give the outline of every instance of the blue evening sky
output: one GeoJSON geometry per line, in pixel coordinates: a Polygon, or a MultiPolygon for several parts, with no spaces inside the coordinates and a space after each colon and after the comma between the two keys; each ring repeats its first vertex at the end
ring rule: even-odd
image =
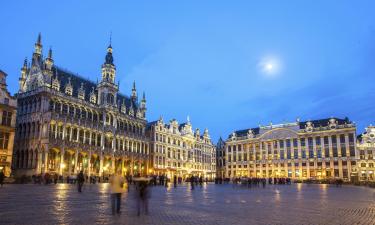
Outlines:
{"type": "Polygon", "coordinates": [[[371,123],[375,124],[375,73],[375,1],[198,1],[32,1],[1,1],[0,68],[9,74],[8,82],[11,93],[17,92],[21,65],[25,56],[30,59],[38,32],[42,32],[42,40],[45,56],[50,45],[53,49],[55,64],[95,81],[100,77],[100,67],[103,62],[111,31],[115,63],[117,67],[117,79],[121,83],[120,91],[130,95],[131,85],[135,79],[139,93],[146,91],[148,110],[147,117],[150,122],[163,115],[165,121],[174,118],[183,123],[189,114],[194,128],[198,127],[202,130],[207,127],[215,142],[221,136],[225,137],[235,130],[258,126],[258,124],[281,123],[287,121],[295,121],[298,116],[303,120],[347,116],[357,124],[359,133],[371,123]]]}

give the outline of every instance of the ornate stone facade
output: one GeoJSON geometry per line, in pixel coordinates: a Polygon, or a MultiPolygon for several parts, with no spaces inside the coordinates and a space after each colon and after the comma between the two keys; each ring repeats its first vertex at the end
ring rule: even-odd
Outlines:
{"type": "Polygon", "coordinates": [[[347,180],[357,177],[358,175],[355,169],[357,152],[356,151],[356,129],[355,125],[347,119],[330,118],[326,119],[282,124],[265,126],[233,132],[226,141],[225,157],[226,161],[225,172],[225,176],[230,178],[243,176],[254,177],[289,177],[295,179],[318,179],[341,178],[347,180]]]}
{"type": "Polygon", "coordinates": [[[221,137],[220,137],[216,146],[216,177],[221,178],[225,178],[225,169],[226,165],[225,154],[225,143],[221,137]]]}
{"type": "Polygon", "coordinates": [[[153,173],[158,175],[165,174],[170,178],[171,178],[175,175],[185,178],[191,175],[203,176],[203,177],[211,179],[215,178],[216,168],[215,147],[212,143],[207,129],[205,129],[203,135],[200,135],[200,130],[196,129],[194,133],[189,118],[186,123],[179,124],[175,119],[171,120],[169,124],[165,124],[162,118],[158,119],[160,120],[149,123],[147,130],[151,138],[151,148],[153,167],[153,173]]]}
{"type": "Polygon", "coordinates": [[[55,66],[50,48],[47,58],[43,59],[41,38],[39,34],[30,66],[26,60],[21,70],[21,76],[19,80],[19,90],[17,97],[19,110],[17,114],[17,128],[13,166],[17,175],[29,175],[48,172],[64,175],[73,175],[82,170],[89,176],[102,176],[121,169],[126,174],[146,174],[150,163],[148,159],[149,146],[145,131],[146,123],[146,102],[145,94],[140,102],[138,100],[135,82],[130,97],[119,93],[119,85],[115,83],[116,73],[116,67],[114,63],[111,44],[107,47],[107,52],[101,71],[102,76],[100,82],[95,83],[55,66]]]}
{"type": "Polygon", "coordinates": [[[7,89],[6,79],[7,75],[6,73],[0,70],[0,171],[4,172],[5,176],[10,176],[11,172],[11,167],[13,147],[15,133],[16,115],[16,111],[17,103],[15,97],[11,96],[7,89]]]}
{"type": "Polygon", "coordinates": [[[359,153],[358,167],[359,179],[362,181],[375,181],[375,146],[375,126],[370,126],[366,127],[366,131],[362,134],[358,136],[357,141],[357,149],[359,153]]]}

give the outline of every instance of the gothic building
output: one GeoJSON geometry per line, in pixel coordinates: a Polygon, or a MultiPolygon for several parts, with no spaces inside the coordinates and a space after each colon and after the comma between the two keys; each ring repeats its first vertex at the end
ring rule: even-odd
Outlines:
{"type": "Polygon", "coordinates": [[[71,175],[81,171],[90,176],[96,175],[101,176],[120,170],[125,174],[145,174],[148,169],[148,140],[145,135],[146,119],[146,103],[145,94],[139,102],[134,82],[130,97],[119,92],[119,84],[116,84],[116,67],[114,63],[112,46],[109,44],[103,65],[101,67],[101,80],[96,83],[60,68],[54,64],[52,50],[49,49],[47,57],[43,58],[41,36],[39,34],[30,65],[25,61],[21,70],[21,76],[19,80],[19,91],[17,95],[18,106],[15,144],[13,166],[16,175],[29,175],[47,172],[65,175],[71,175]]]}
{"type": "Polygon", "coordinates": [[[153,173],[158,175],[165,174],[171,179],[175,175],[185,178],[191,176],[191,175],[200,176],[211,179],[215,178],[216,168],[215,147],[212,143],[207,129],[205,129],[203,135],[200,135],[200,130],[196,129],[194,133],[189,118],[186,123],[179,124],[175,119],[171,120],[169,124],[164,123],[163,119],[161,117],[159,120],[149,123],[147,127],[147,132],[149,133],[151,141],[151,158],[153,166],[153,173]]]}
{"type": "Polygon", "coordinates": [[[358,175],[356,169],[356,125],[347,119],[329,118],[302,122],[298,120],[295,122],[275,125],[261,126],[249,129],[236,131],[231,134],[226,141],[225,148],[225,157],[226,161],[225,170],[225,176],[230,178],[243,176],[252,177],[287,177],[295,179],[320,179],[341,178],[345,180],[355,179],[358,175]]]}
{"type": "Polygon", "coordinates": [[[224,140],[220,137],[216,146],[216,177],[221,178],[225,178],[225,168],[226,164],[225,155],[225,144],[224,140]]]}
{"type": "Polygon", "coordinates": [[[0,70],[0,171],[4,172],[5,176],[10,176],[11,172],[11,165],[12,159],[13,145],[15,133],[16,115],[16,111],[17,103],[15,97],[11,96],[7,89],[6,79],[7,75],[6,73],[0,70]]]}
{"type": "Polygon", "coordinates": [[[357,141],[357,149],[359,153],[358,168],[359,179],[362,181],[375,181],[375,157],[374,159],[375,153],[375,126],[370,126],[366,127],[366,131],[362,134],[358,136],[357,141]]]}

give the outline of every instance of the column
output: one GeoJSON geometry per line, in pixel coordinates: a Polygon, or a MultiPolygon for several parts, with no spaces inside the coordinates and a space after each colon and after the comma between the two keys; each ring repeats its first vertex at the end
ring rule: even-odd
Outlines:
{"type": "Polygon", "coordinates": [[[64,168],[62,167],[66,166],[64,162],[65,149],[63,148],[62,147],[60,159],[59,174],[62,175],[63,175],[63,170],[64,168]]]}
{"type": "Polygon", "coordinates": [[[133,176],[134,174],[134,160],[133,156],[131,156],[130,161],[129,165],[130,163],[130,175],[133,176]]]}
{"type": "Polygon", "coordinates": [[[228,153],[228,147],[226,144],[225,149],[225,157],[224,157],[226,161],[225,170],[225,177],[228,177],[229,176],[228,169],[228,156],[229,158],[228,153]]]}
{"type": "Polygon", "coordinates": [[[44,166],[43,171],[44,173],[48,172],[48,150],[44,150],[43,155],[44,153],[44,166]]]}
{"type": "MultiPolygon", "coordinates": [[[[91,177],[91,161],[92,153],[91,149],[89,150],[88,161],[87,159],[88,164],[88,168],[87,173],[88,171],[88,177],[91,177]]],[[[90,134],[91,136],[91,133],[90,134]]]]}
{"type": "Polygon", "coordinates": [[[41,173],[43,172],[42,169],[43,160],[42,162],[43,158],[43,152],[40,150],[37,151],[38,156],[36,157],[38,157],[37,164],[37,173],[41,173]]]}
{"type": "Polygon", "coordinates": [[[114,155],[112,155],[111,160],[111,165],[112,169],[110,170],[112,170],[112,174],[116,173],[117,172],[115,167],[115,163],[116,157],[115,159],[114,155]]]}
{"type": "Polygon", "coordinates": [[[75,157],[74,172],[76,174],[78,174],[79,170],[78,172],[78,149],[76,149],[75,152],[75,157]]]}
{"type": "Polygon", "coordinates": [[[100,157],[99,155],[100,162],[99,167],[100,165],[99,172],[99,176],[102,176],[103,174],[103,154],[104,153],[100,152],[100,157]]]}

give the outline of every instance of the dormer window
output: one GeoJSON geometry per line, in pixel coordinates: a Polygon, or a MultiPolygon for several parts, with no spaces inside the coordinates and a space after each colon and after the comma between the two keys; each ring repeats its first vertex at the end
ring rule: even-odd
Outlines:
{"type": "Polygon", "coordinates": [[[52,89],[56,90],[57,91],[61,90],[60,89],[60,83],[57,78],[56,76],[53,80],[52,85],[52,89]]]}
{"type": "Polygon", "coordinates": [[[68,82],[65,87],[65,94],[72,96],[73,92],[73,88],[71,83],[71,79],[69,76],[68,81],[68,82]]]}
{"type": "Polygon", "coordinates": [[[94,89],[94,87],[92,87],[92,89],[90,93],[90,102],[96,104],[97,99],[96,96],[94,89]]]}
{"type": "Polygon", "coordinates": [[[96,96],[94,92],[93,91],[90,95],[90,102],[96,104],[96,96]]]}
{"type": "Polygon", "coordinates": [[[78,98],[84,100],[85,96],[85,91],[84,90],[83,83],[81,83],[81,86],[78,92],[78,98]]]}

